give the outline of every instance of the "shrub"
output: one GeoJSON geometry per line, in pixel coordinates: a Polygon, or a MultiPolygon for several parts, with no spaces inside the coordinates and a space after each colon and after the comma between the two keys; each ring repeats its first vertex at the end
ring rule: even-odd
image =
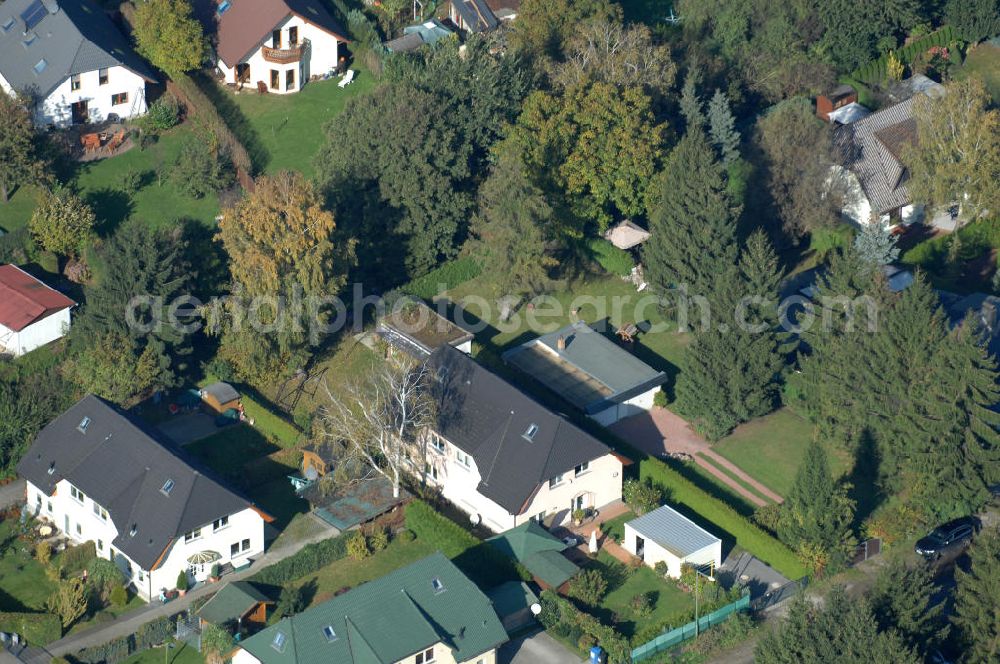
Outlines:
{"type": "Polygon", "coordinates": [[[384,528],[379,527],[373,531],[369,539],[370,546],[373,552],[378,552],[383,550],[389,545],[389,536],[387,532],[384,528]]]}
{"type": "Polygon", "coordinates": [[[70,664],[69,660],[64,657],[54,657],[50,660],[50,664],[70,664]]]}
{"type": "Polygon", "coordinates": [[[216,357],[211,360],[205,367],[205,372],[214,376],[219,380],[225,382],[233,382],[236,378],[235,370],[230,362],[224,358],[216,357]]]}
{"type": "Polygon", "coordinates": [[[647,592],[637,594],[631,598],[629,605],[635,616],[639,618],[644,618],[649,616],[653,610],[653,603],[651,593],[647,592]]]}
{"type": "Polygon", "coordinates": [[[62,637],[62,626],[59,617],[51,613],[32,613],[0,612],[0,632],[20,634],[30,645],[35,646],[45,645],[62,637]]]}
{"type": "Polygon", "coordinates": [[[287,586],[282,588],[277,605],[276,612],[283,616],[288,616],[296,614],[302,611],[306,605],[306,599],[304,589],[300,586],[287,586]]]}
{"type": "Polygon", "coordinates": [[[769,532],[776,534],[781,514],[780,505],[771,503],[757,508],[754,512],[753,516],[754,522],[769,532]]]}
{"type": "Polygon", "coordinates": [[[42,566],[48,566],[51,560],[52,552],[49,542],[45,541],[40,541],[35,548],[35,558],[42,566]]]}
{"type": "Polygon", "coordinates": [[[131,168],[122,174],[120,181],[120,187],[123,192],[130,196],[135,195],[139,190],[142,184],[143,178],[143,174],[131,168]]]}
{"type": "Polygon", "coordinates": [[[188,588],[188,576],[186,570],[181,570],[178,574],[176,582],[176,588],[180,591],[186,591],[188,588]]]}
{"type": "Polygon", "coordinates": [[[148,107],[146,115],[139,121],[142,128],[149,132],[156,133],[167,130],[175,126],[178,122],[180,114],[180,105],[176,97],[171,94],[165,94],[148,107]]]}
{"type": "Polygon", "coordinates": [[[173,77],[173,81],[186,99],[188,104],[197,110],[199,122],[213,134],[219,146],[222,147],[235,168],[242,170],[249,174],[253,173],[253,166],[247,150],[239,141],[220,115],[215,105],[201,89],[192,77],[186,74],[173,77]]]}
{"type": "Polygon", "coordinates": [[[368,544],[367,539],[364,534],[358,531],[347,541],[347,551],[349,556],[354,560],[362,560],[366,558],[370,555],[371,551],[368,544]]]}
{"type": "Polygon", "coordinates": [[[102,598],[107,598],[114,589],[121,586],[125,580],[124,576],[120,569],[114,563],[109,560],[94,557],[89,563],[87,568],[88,580],[97,590],[101,594],[102,598]]]}
{"type": "Polygon", "coordinates": [[[58,564],[66,575],[78,574],[83,571],[96,556],[96,549],[94,541],[88,541],[78,545],[67,548],[58,558],[58,564]]]}
{"type": "Polygon", "coordinates": [[[622,496],[627,505],[638,515],[654,510],[662,504],[663,500],[662,492],[648,478],[643,481],[631,479],[624,482],[622,496]]]}
{"type": "Polygon", "coordinates": [[[118,607],[123,607],[128,601],[128,594],[123,584],[118,585],[114,586],[110,594],[110,600],[113,606],[118,607]]]}
{"type": "Polygon", "coordinates": [[[166,641],[175,633],[175,625],[172,619],[164,616],[144,624],[139,627],[134,636],[133,652],[141,652],[166,641]]]}
{"type": "Polygon", "coordinates": [[[482,269],[477,262],[470,257],[463,257],[446,263],[422,276],[415,279],[400,288],[402,292],[427,300],[431,300],[438,295],[441,289],[448,290],[468,281],[480,275],[482,269]]]}
{"type": "Polygon", "coordinates": [[[666,408],[670,404],[670,400],[666,392],[662,388],[657,390],[654,394],[654,405],[661,408],[666,408]]]}
{"type": "Polygon", "coordinates": [[[129,637],[121,637],[113,640],[104,644],[83,649],[73,657],[76,661],[82,664],[116,664],[128,658],[132,651],[132,646],[129,637]]]}
{"type": "Polygon", "coordinates": [[[70,578],[60,583],[47,602],[47,608],[60,618],[63,627],[69,627],[86,612],[88,601],[87,587],[80,578],[70,578]]]}
{"type": "Polygon", "coordinates": [[[589,634],[582,634],[577,641],[577,645],[578,649],[586,653],[590,651],[591,648],[597,644],[596,638],[589,634]]]}
{"type": "Polygon", "coordinates": [[[171,171],[170,176],[176,187],[181,191],[195,198],[202,198],[225,188],[233,183],[233,174],[229,167],[222,147],[204,137],[187,139],[182,145],[180,151],[171,171]]]}
{"type": "Polygon", "coordinates": [[[572,640],[579,643],[583,635],[589,635],[608,652],[608,661],[616,663],[631,661],[629,642],[612,627],[604,625],[596,618],[579,610],[569,601],[550,590],[544,590],[540,597],[542,610],[539,616],[540,622],[548,629],[567,636],[575,635],[572,640]]]}
{"type": "Polygon", "coordinates": [[[589,606],[596,606],[607,592],[608,583],[601,572],[596,569],[586,569],[577,574],[569,583],[567,594],[589,606]]]}
{"type": "Polygon", "coordinates": [[[630,254],[626,251],[616,247],[606,239],[600,238],[593,238],[588,241],[588,247],[593,258],[608,272],[617,276],[625,277],[630,275],[635,263],[630,254]]]}
{"type": "Polygon", "coordinates": [[[670,492],[671,502],[681,506],[698,515],[701,521],[708,522],[710,531],[713,525],[733,536],[736,544],[771,566],[789,579],[798,579],[805,575],[806,570],[792,550],[741,515],[730,505],[707,493],[662,461],[634,451],[634,458],[639,458],[640,479],[653,481],[670,492]]]}
{"type": "Polygon", "coordinates": [[[409,543],[415,540],[414,532],[408,529],[404,529],[395,536],[400,541],[404,543],[409,543]]]}
{"type": "Polygon", "coordinates": [[[662,576],[666,576],[669,572],[669,567],[665,561],[657,561],[654,565],[653,569],[658,575],[662,576]]]}
{"type": "Polygon", "coordinates": [[[345,534],[310,544],[292,556],[266,567],[252,577],[252,581],[263,584],[274,585],[281,585],[315,571],[331,563],[344,558],[347,554],[347,541],[349,536],[345,534]]]}

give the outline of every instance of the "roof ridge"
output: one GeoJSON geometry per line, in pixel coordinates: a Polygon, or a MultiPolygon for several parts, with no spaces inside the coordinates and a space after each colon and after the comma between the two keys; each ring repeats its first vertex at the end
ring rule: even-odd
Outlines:
{"type": "Polygon", "coordinates": [[[508,416],[507,421],[500,435],[498,443],[488,472],[483,482],[487,486],[491,478],[501,451],[503,447],[505,439],[514,415],[514,411],[512,409],[508,416]]]}
{"type": "Polygon", "coordinates": [[[344,619],[347,626],[347,634],[349,649],[352,659],[355,660],[353,644],[351,637],[352,632],[356,633],[361,642],[377,659],[381,661],[381,657],[379,657],[377,652],[371,643],[367,639],[349,615],[345,615],[344,619]]]}
{"type": "MultiPolygon", "coordinates": [[[[557,421],[555,429],[553,433],[552,442],[549,446],[545,461],[541,466],[541,474],[544,475],[548,474],[548,467],[558,440],[558,434],[563,423],[563,418],[558,416],[556,418],[557,421]]],[[[538,477],[538,485],[550,478],[548,477],[538,477]]]]}

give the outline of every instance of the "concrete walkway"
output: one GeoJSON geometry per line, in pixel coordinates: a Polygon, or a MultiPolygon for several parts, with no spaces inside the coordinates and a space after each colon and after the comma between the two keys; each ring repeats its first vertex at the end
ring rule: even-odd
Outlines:
{"type": "Polygon", "coordinates": [[[757,506],[769,504],[762,496],[779,503],[783,501],[782,497],[712,450],[708,442],[692,430],[689,424],[679,416],[666,408],[654,408],[649,412],[624,419],[608,427],[616,434],[637,448],[658,458],[675,453],[687,454],[703,469],[738,494],[757,506]],[[719,467],[739,478],[742,482],[752,487],[756,493],[747,489],[719,467]]]}
{"type": "Polygon", "coordinates": [[[164,604],[156,601],[120,616],[113,622],[91,627],[58,640],[43,648],[35,647],[27,649],[19,658],[27,664],[49,664],[53,657],[73,654],[84,648],[102,644],[116,638],[134,634],[141,625],[163,616],[172,616],[187,609],[195,600],[218,591],[223,583],[244,579],[255,574],[265,567],[290,557],[309,544],[327,539],[339,531],[331,526],[328,530],[305,539],[267,552],[248,568],[225,576],[220,584],[207,584],[188,592],[184,596],[164,604]]]}

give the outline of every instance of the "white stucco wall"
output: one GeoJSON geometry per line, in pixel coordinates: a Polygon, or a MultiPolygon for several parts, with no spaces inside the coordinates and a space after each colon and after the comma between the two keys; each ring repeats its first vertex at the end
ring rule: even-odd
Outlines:
{"type": "Polygon", "coordinates": [[[621,499],[622,481],[622,463],[616,456],[608,454],[590,462],[587,469],[578,474],[572,469],[565,473],[562,481],[552,487],[546,482],[540,486],[523,513],[514,514],[478,492],[478,487],[481,477],[473,459],[469,458],[469,468],[458,461],[461,450],[445,440],[445,450],[442,454],[429,445],[427,462],[436,472],[436,479],[432,472],[426,479],[441,488],[443,496],[470,515],[478,514],[485,526],[496,532],[501,532],[543,515],[557,524],[569,521],[578,498],[583,497],[583,507],[598,508],[621,499]]]}
{"type": "Polygon", "coordinates": [[[62,337],[68,332],[71,322],[70,307],[50,315],[18,332],[11,330],[0,324],[0,346],[6,352],[17,356],[22,355],[62,337]]]}
{"type": "Polygon", "coordinates": [[[126,119],[143,115],[146,111],[145,90],[145,80],[137,74],[121,66],[108,68],[108,82],[101,85],[98,69],[80,74],[80,86],[78,90],[71,90],[71,79],[67,78],[45,99],[37,102],[35,114],[37,124],[53,124],[62,128],[72,123],[72,103],[87,100],[89,119],[92,123],[106,120],[109,113],[115,113],[119,118],[126,119]],[[120,93],[128,93],[127,102],[116,105],[112,103],[112,96],[120,93]]]}
{"type": "MultiPolygon", "coordinates": [[[[202,537],[185,544],[182,536],[172,547],[158,568],[150,573],[111,545],[118,533],[110,514],[103,520],[94,509],[95,501],[86,494],[82,503],[73,496],[70,482],[62,479],[56,486],[55,492],[50,496],[30,482],[26,483],[26,502],[37,516],[45,519],[76,542],[94,541],[99,556],[113,560],[128,577],[139,595],[147,600],[159,594],[161,588],[174,589],[180,571],[188,567],[187,558],[197,552],[210,549],[221,554],[220,565],[230,562],[235,566],[241,566],[249,557],[262,553],[264,546],[263,518],[250,508],[229,516],[229,525],[214,531],[211,522],[202,527],[202,537]],[[230,547],[232,543],[242,544],[243,539],[250,539],[249,549],[232,556],[230,547]]],[[[203,581],[209,576],[211,565],[205,565],[192,576],[191,581],[203,581]]],[[[138,524],[140,529],[136,536],[142,537],[142,524],[138,524]]]]}
{"type": "MultiPolygon", "coordinates": [[[[465,661],[457,662],[451,649],[445,645],[441,643],[434,646],[435,653],[433,663],[438,664],[496,664],[496,650],[494,649],[465,661]]],[[[232,658],[232,664],[263,664],[259,659],[244,649],[240,648],[234,654],[232,658]]],[[[413,655],[403,660],[398,664],[411,664],[415,660],[413,655]]]]}
{"type": "Polygon", "coordinates": [[[588,416],[603,426],[608,426],[628,417],[650,411],[654,407],[655,394],[660,388],[656,387],[635,397],[588,416]]]}
{"type": "MultiPolygon", "coordinates": [[[[321,76],[337,66],[340,53],[338,38],[293,14],[274,29],[281,29],[281,47],[287,48],[289,43],[289,28],[298,28],[298,43],[308,42],[303,58],[298,62],[283,64],[277,64],[266,61],[263,55],[263,46],[273,47],[272,30],[262,36],[261,47],[241,62],[249,65],[249,78],[246,85],[256,87],[258,81],[263,81],[271,93],[284,94],[298,92],[313,75],[321,76]],[[295,72],[295,84],[291,87],[286,86],[286,74],[289,70],[295,72]],[[278,86],[274,88],[270,86],[272,70],[279,72],[278,86]]],[[[227,83],[232,83],[236,81],[235,67],[229,67],[220,59],[217,64],[227,83]]]]}
{"type": "MultiPolygon", "coordinates": [[[[721,540],[684,557],[678,557],[649,538],[644,538],[643,555],[643,561],[648,567],[653,567],[659,562],[667,563],[668,575],[674,578],[680,578],[682,564],[689,563],[696,566],[706,565],[712,563],[715,569],[722,563],[721,540]]],[[[627,522],[624,526],[624,535],[623,548],[633,555],[638,555],[636,537],[643,537],[627,522]]]]}

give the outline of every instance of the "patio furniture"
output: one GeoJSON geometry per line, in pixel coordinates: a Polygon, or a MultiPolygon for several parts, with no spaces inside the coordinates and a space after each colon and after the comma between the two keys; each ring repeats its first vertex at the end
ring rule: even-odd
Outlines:
{"type": "Polygon", "coordinates": [[[338,84],[338,87],[344,88],[352,82],[354,78],[355,74],[355,70],[349,69],[344,75],[342,79],[338,84]]]}
{"type": "Polygon", "coordinates": [[[257,93],[261,95],[268,93],[268,89],[266,83],[263,81],[257,81],[257,93]]]}
{"type": "Polygon", "coordinates": [[[109,157],[121,146],[125,139],[126,133],[124,129],[122,129],[115,133],[111,139],[105,147],[106,153],[109,157]]]}
{"type": "Polygon", "coordinates": [[[101,148],[101,138],[99,134],[95,133],[86,133],[81,136],[80,140],[85,153],[96,151],[101,148]]]}

